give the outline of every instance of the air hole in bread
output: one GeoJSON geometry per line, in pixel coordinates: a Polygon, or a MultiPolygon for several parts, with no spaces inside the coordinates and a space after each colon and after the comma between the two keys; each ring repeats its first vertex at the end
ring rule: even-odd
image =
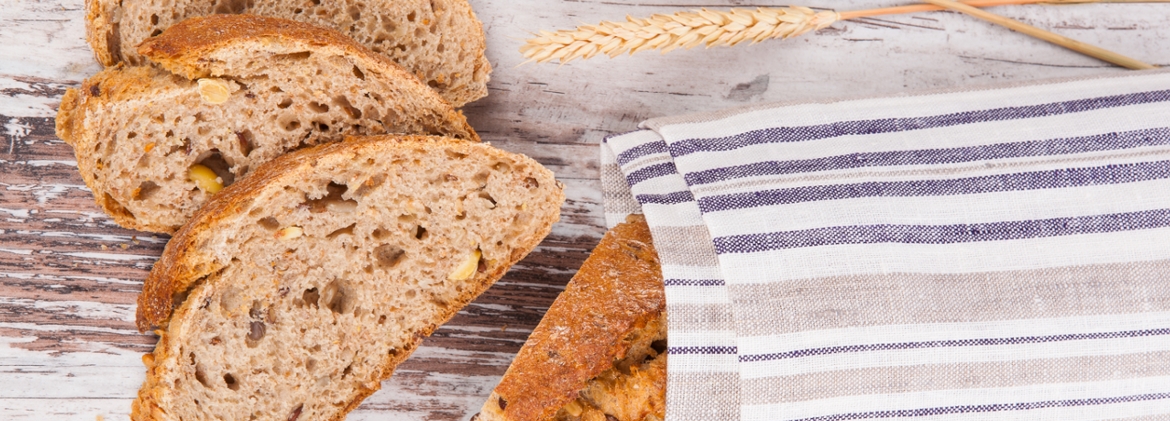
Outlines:
{"type": "Polygon", "coordinates": [[[241,154],[246,157],[250,154],[254,147],[254,137],[251,131],[247,129],[235,132],[235,133],[241,154]]]}
{"type": "MultiPolygon", "coordinates": [[[[299,14],[303,13],[303,9],[299,8],[296,8],[294,11],[295,14],[299,14]]],[[[299,416],[299,413],[298,414],[299,416]]]]}
{"type": "Polygon", "coordinates": [[[359,8],[354,5],[350,5],[347,9],[347,13],[348,13],[352,20],[356,21],[360,20],[361,16],[361,12],[359,8]]]}
{"type": "Polygon", "coordinates": [[[231,390],[239,390],[239,385],[233,375],[229,373],[224,373],[223,379],[227,387],[231,390]]]}
{"type": "Polygon", "coordinates": [[[445,45],[442,43],[441,43],[436,46],[436,51],[439,53],[443,53],[445,50],[445,45]]]}
{"type": "Polygon", "coordinates": [[[320,122],[315,122],[316,127],[317,125],[318,130],[322,132],[326,132],[329,130],[329,126],[327,124],[320,122]]]}
{"type": "Polygon", "coordinates": [[[354,193],[354,196],[365,196],[368,192],[384,183],[386,176],[383,174],[377,174],[372,176],[363,182],[354,193]]]}
{"type": "Polygon", "coordinates": [[[299,120],[295,119],[295,117],[290,117],[287,121],[282,124],[284,130],[289,131],[293,131],[299,128],[301,124],[299,120]]]}
{"type": "Polygon", "coordinates": [[[205,166],[213,171],[222,181],[222,185],[226,187],[230,185],[234,182],[234,175],[230,170],[231,166],[218,149],[213,149],[203,153],[196,161],[196,163],[205,166]]]}
{"type": "Polygon", "coordinates": [[[105,201],[105,205],[110,211],[110,213],[114,214],[131,219],[135,219],[134,215],[119,202],[115,199],[108,193],[105,193],[104,196],[105,201]]]}
{"type": "Polygon", "coordinates": [[[152,31],[150,37],[155,37],[161,34],[163,30],[159,29],[154,29],[156,30],[152,31]]]}
{"type": "Polygon", "coordinates": [[[278,229],[280,225],[279,221],[274,217],[270,216],[261,219],[256,222],[266,229],[272,231],[278,229]]]}
{"type": "Polygon", "coordinates": [[[288,421],[297,421],[302,411],[304,405],[302,404],[298,406],[289,414],[288,421]]]}
{"type": "Polygon", "coordinates": [[[354,301],[351,296],[352,295],[345,283],[339,280],[334,280],[327,285],[322,291],[320,298],[321,302],[320,306],[327,308],[336,314],[346,314],[352,312],[354,305],[354,301]]]}
{"type": "Polygon", "coordinates": [[[356,223],[343,228],[334,231],[327,235],[327,239],[333,239],[340,235],[353,235],[355,226],[356,228],[356,223]]]}
{"type": "Polygon", "coordinates": [[[383,244],[374,249],[374,257],[382,268],[393,268],[405,260],[405,251],[401,248],[392,244],[383,244]]]}
{"type": "Polygon", "coordinates": [[[350,375],[351,373],[352,375],[352,364],[350,364],[344,369],[342,373],[342,377],[345,377],[350,375]]]}
{"type": "Polygon", "coordinates": [[[656,353],[660,355],[665,353],[667,349],[667,339],[657,340],[652,342],[651,347],[656,353]]]}
{"type": "Polygon", "coordinates": [[[330,182],[326,188],[326,195],[318,199],[310,199],[307,194],[303,205],[307,206],[311,213],[338,212],[351,212],[357,208],[357,201],[350,199],[345,199],[342,197],[348,189],[346,185],[330,182]]]}
{"type": "Polygon", "coordinates": [[[413,289],[409,289],[411,290],[408,290],[403,293],[403,297],[407,299],[412,299],[416,297],[418,293],[413,289]]]}
{"type": "Polygon", "coordinates": [[[472,180],[478,185],[482,188],[482,187],[486,185],[488,179],[490,174],[486,170],[478,173],[474,176],[472,180]]]}
{"type": "Polygon", "coordinates": [[[389,234],[387,231],[380,227],[374,230],[371,234],[372,238],[376,240],[381,240],[386,238],[389,234]]]}
{"type": "Polygon", "coordinates": [[[151,26],[152,25],[158,26],[159,18],[157,14],[152,14],[150,17],[151,26]]]}
{"type": "Polygon", "coordinates": [[[508,164],[503,162],[498,162],[500,163],[497,163],[492,166],[493,170],[498,171],[496,172],[506,173],[510,172],[511,168],[508,164]]]}
{"type": "Polygon", "coordinates": [[[524,187],[527,188],[531,189],[539,187],[539,183],[535,178],[531,177],[527,177],[524,182],[524,187]]]}
{"type": "Polygon", "coordinates": [[[316,359],[310,358],[306,361],[305,365],[306,371],[311,372],[315,371],[315,370],[317,363],[316,359]]]}
{"type": "Polygon", "coordinates": [[[355,65],[352,69],[354,76],[361,80],[365,80],[365,76],[363,72],[355,65]]]}
{"type": "Polygon", "coordinates": [[[209,384],[205,370],[202,364],[196,364],[195,375],[196,380],[202,385],[207,388],[213,387],[209,384]]]}
{"type": "Polygon", "coordinates": [[[240,289],[235,287],[227,287],[219,298],[220,310],[224,313],[232,313],[244,305],[245,300],[240,289]]]}
{"type": "Polygon", "coordinates": [[[292,105],[293,101],[291,98],[286,98],[276,105],[278,106],[277,107],[281,109],[286,109],[292,105]]]}
{"type": "Polygon", "coordinates": [[[302,297],[303,306],[306,308],[310,306],[314,307],[318,307],[318,303],[320,296],[318,289],[314,287],[314,288],[307,289],[303,292],[302,297]]]}
{"type": "Polygon", "coordinates": [[[151,181],[145,181],[138,186],[134,191],[133,196],[133,200],[146,200],[150,198],[159,188],[157,184],[151,181]]]}
{"type": "Polygon", "coordinates": [[[328,105],[319,103],[314,101],[310,101],[308,105],[309,109],[317,113],[326,113],[330,110],[328,105]]]}
{"type": "Polygon", "coordinates": [[[417,226],[415,232],[414,237],[419,240],[424,240],[428,237],[428,232],[425,227],[421,226],[417,226]]]}
{"type": "Polygon", "coordinates": [[[487,200],[490,204],[489,209],[494,209],[497,204],[496,200],[486,191],[482,191],[478,193],[478,197],[482,199],[487,200]]]}
{"type": "Polygon", "coordinates": [[[159,123],[160,124],[165,122],[166,120],[165,115],[161,114],[157,115],[156,115],[151,118],[155,123],[159,123]]]}
{"type": "Polygon", "coordinates": [[[274,59],[279,60],[289,60],[298,61],[307,59],[311,56],[312,52],[308,51],[301,52],[284,54],[278,54],[273,56],[274,59]]]}
{"type": "MultiPolygon", "coordinates": [[[[344,96],[337,96],[332,99],[332,103],[336,106],[340,107],[350,118],[355,119],[360,119],[362,116],[362,112],[351,104],[348,99],[344,96]]],[[[357,70],[356,66],[354,69],[357,70]]]]}
{"type": "Polygon", "coordinates": [[[416,13],[417,12],[411,11],[407,16],[407,20],[411,22],[413,22],[415,21],[417,16],[416,13]]]}

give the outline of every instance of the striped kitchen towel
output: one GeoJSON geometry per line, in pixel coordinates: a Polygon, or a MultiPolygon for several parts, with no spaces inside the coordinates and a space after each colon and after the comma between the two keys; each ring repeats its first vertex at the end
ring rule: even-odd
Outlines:
{"type": "Polygon", "coordinates": [[[640,131],[608,137],[601,148],[607,220],[612,226],[630,213],[645,213],[661,258],[666,287],[669,334],[667,421],[891,420],[1170,420],[1170,72],[1131,72],[1124,75],[977,90],[797,104],[767,105],[710,114],[651,120],[640,131]]]}

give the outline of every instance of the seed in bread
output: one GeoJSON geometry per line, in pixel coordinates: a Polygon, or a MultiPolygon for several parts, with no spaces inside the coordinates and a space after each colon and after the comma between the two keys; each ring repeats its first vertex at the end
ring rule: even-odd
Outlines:
{"type": "Polygon", "coordinates": [[[223,190],[174,236],[146,281],[139,302],[139,328],[159,327],[160,341],[148,359],[148,376],[131,411],[133,420],[338,420],[361,403],[424,338],[487,288],[540,242],[558,218],[564,192],[551,173],[529,158],[497,150],[485,144],[443,138],[385,136],[323,145],[296,152],[258,167],[256,173],[223,190]],[[470,274],[453,279],[449,274],[461,271],[469,255],[478,256],[470,274]]]}
{"type": "Polygon", "coordinates": [[[436,134],[470,140],[479,140],[463,116],[419,81],[382,56],[373,53],[336,32],[293,21],[244,15],[219,15],[188,20],[145,42],[140,50],[158,66],[118,66],[106,69],[65,94],[57,118],[57,135],[74,146],[80,172],[100,205],[123,227],[163,233],[175,232],[214,192],[214,188],[199,187],[210,169],[221,186],[227,186],[260,164],[298,147],[339,140],[348,135],[395,133],[436,134]]]}
{"type": "Polygon", "coordinates": [[[475,419],[481,421],[662,421],[665,411],[665,389],[667,364],[666,345],[667,338],[664,289],[660,266],[645,219],[640,215],[631,215],[626,222],[610,230],[556,300],[527,341],[475,419]]]}
{"type": "Polygon", "coordinates": [[[191,17],[243,13],[289,19],[338,30],[379,54],[385,55],[431,86],[456,107],[487,95],[486,83],[492,68],[484,55],[485,41],[482,26],[466,0],[387,0],[307,2],[272,0],[236,0],[155,2],[143,1],[87,0],[87,38],[99,62],[109,67],[123,61],[132,65],[146,64],[146,59],[135,49],[140,43],[191,17]]]}

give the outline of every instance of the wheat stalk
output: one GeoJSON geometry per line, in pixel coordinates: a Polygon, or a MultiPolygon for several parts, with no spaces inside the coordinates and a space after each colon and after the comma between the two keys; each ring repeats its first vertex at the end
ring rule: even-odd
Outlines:
{"type": "MultiPolygon", "coordinates": [[[[688,49],[701,45],[708,47],[731,46],[747,41],[754,43],[770,39],[793,37],[824,28],[836,21],[897,13],[907,13],[944,9],[934,5],[915,5],[889,8],[844,12],[818,11],[805,7],[762,7],[755,9],[733,9],[729,11],[719,11],[704,9],[668,14],[655,14],[648,18],[627,17],[625,22],[604,21],[595,25],[582,25],[572,30],[542,31],[535,37],[528,40],[519,50],[528,61],[541,63],[557,60],[563,64],[579,58],[586,59],[602,54],[613,57],[623,54],[658,49],[664,54],[678,48],[688,49]]],[[[968,0],[961,3],[976,7],[985,7],[1011,4],[1124,2],[1129,3],[1143,2],[1162,3],[1170,0],[968,0]]]]}
{"type": "Polygon", "coordinates": [[[582,25],[573,30],[551,32],[542,30],[538,37],[530,39],[519,51],[529,60],[541,63],[556,60],[566,63],[578,58],[588,59],[600,53],[614,57],[627,51],[631,54],[645,50],[660,49],[665,53],[678,48],[692,48],[699,45],[714,46],[732,46],[746,41],[757,42],[773,38],[788,38],[826,27],[839,19],[839,15],[832,11],[817,12],[805,7],[761,8],[755,10],[737,9],[718,11],[703,9],[666,15],[658,14],[642,19],[627,16],[627,22],[604,21],[596,25],[582,25]]]}

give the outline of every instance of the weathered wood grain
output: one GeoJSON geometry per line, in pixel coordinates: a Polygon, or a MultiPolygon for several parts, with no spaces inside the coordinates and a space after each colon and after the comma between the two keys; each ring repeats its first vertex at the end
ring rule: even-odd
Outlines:
{"type": "MultiPolygon", "coordinates": [[[[894,94],[914,90],[1124,71],[982,22],[945,12],[844,22],[801,38],[732,48],[654,53],[570,63],[520,66],[519,45],[531,32],[696,7],[782,6],[781,2],[659,0],[654,2],[512,0],[471,0],[488,33],[489,58],[494,66],[489,97],[469,105],[464,111],[484,139],[506,150],[528,154],[555,171],[568,188],[563,217],[548,240],[490,290],[439,330],[349,420],[466,420],[480,404],[534,326],[603,232],[595,145],[603,136],[635,129],[638,122],[653,117],[711,110],[765,101],[794,101],[846,96],[894,94]]],[[[138,334],[132,323],[135,298],[143,279],[168,238],[121,229],[97,209],[77,172],[71,148],[55,137],[52,118],[63,91],[99,69],[84,42],[83,0],[15,0],[0,8],[0,224],[0,419],[124,419],[144,374],[139,357],[153,346],[154,336],[138,334]]],[[[1170,65],[1170,4],[1004,7],[995,12],[1157,64],[1170,65]]],[[[857,1],[816,0],[803,4],[847,10],[902,4],[891,0],[857,1]]]]}

